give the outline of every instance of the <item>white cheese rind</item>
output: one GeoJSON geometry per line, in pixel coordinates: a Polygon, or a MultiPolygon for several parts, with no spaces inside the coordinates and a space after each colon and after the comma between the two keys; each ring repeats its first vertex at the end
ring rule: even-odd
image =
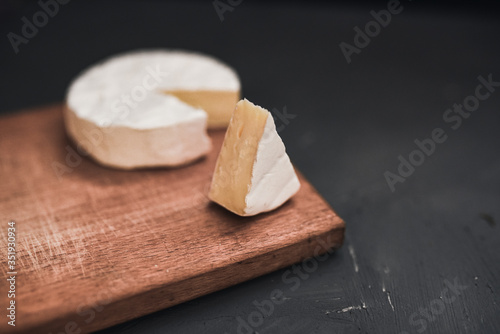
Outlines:
{"type": "Polygon", "coordinates": [[[251,183],[248,194],[245,199],[246,204],[245,215],[250,216],[263,212],[270,211],[280,206],[295,194],[300,189],[300,184],[292,164],[288,156],[283,142],[277,133],[272,115],[269,113],[263,134],[259,143],[255,160],[253,165],[251,183]]]}
{"type": "Polygon", "coordinates": [[[229,67],[213,58],[196,53],[172,50],[148,50],[128,53],[110,58],[86,70],[73,81],[68,90],[66,102],[65,122],[68,134],[100,163],[108,166],[127,169],[160,166],[176,166],[186,164],[207,154],[211,148],[210,140],[206,132],[207,118],[205,111],[188,105],[165,91],[230,91],[239,92],[240,86],[237,74],[229,67]]]}
{"type": "Polygon", "coordinates": [[[112,119],[112,125],[121,125],[136,128],[151,128],[164,125],[170,122],[166,113],[163,117],[158,116],[149,123],[145,117],[140,125],[133,121],[135,114],[142,115],[145,105],[142,92],[146,93],[146,98],[149,93],[180,90],[193,91],[201,90],[220,91],[233,91],[238,92],[240,88],[239,78],[234,70],[213,58],[196,53],[174,50],[146,50],[126,53],[105,60],[91,67],[78,76],[71,84],[67,96],[67,106],[80,117],[99,124],[104,120],[112,119]],[[113,115],[127,113],[128,117],[117,117],[113,115]]]}
{"type": "Polygon", "coordinates": [[[103,124],[99,126],[93,122],[79,117],[67,107],[65,111],[65,120],[67,132],[71,138],[101,164],[111,167],[125,169],[131,169],[144,167],[167,166],[180,166],[196,160],[210,151],[211,143],[206,133],[207,115],[201,110],[193,109],[186,113],[183,109],[186,105],[172,96],[160,96],[167,106],[171,108],[169,112],[178,120],[155,128],[139,129],[124,126],[103,124]],[[183,106],[178,109],[177,104],[183,106]],[[180,112],[185,115],[176,115],[180,112]]]}

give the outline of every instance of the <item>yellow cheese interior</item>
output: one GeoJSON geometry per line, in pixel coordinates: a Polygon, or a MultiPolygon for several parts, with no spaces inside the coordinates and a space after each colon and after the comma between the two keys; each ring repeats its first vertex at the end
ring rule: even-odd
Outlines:
{"type": "Polygon", "coordinates": [[[237,104],[227,130],[225,137],[216,165],[209,194],[210,199],[236,214],[243,215],[246,206],[245,199],[251,185],[252,170],[260,140],[263,134],[269,112],[264,109],[254,105],[247,100],[241,100],[237,104]]]}
{"type": "Polygon", "coordinates": [[[230,121],[233,110],[239,98],[239,92],[235,91],[196,90],[171,90],[163,92],[175,96],[182,101],[196,108],[200,108],[206,111],[208,115],[208,128],[214,129],[215,128],[223,128],[227,127],[230,121]]]}

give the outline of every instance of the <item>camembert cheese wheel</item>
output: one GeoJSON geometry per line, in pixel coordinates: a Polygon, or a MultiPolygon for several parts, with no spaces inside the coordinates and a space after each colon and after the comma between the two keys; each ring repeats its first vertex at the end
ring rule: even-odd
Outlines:
{"type": "Polygon", "coordinates": [[[240,216],[250,216],[275,209],[283,204],[299,190],[300,184],[292,164],[286,152],[285,147],[277,132],[273,118],[269,111],[253,104],[246,99],[238,102],[235,109],[224,140],[216,165],[208,198],[240,216]]]}
{"type": "Polygon", "coordinates": [[[206,127],[224,127],[228,124],[235,105],[239,98],[240,84],[237,74],[228,66],[210,57],[192,52],[161,50],[131,52],[112,57],[87,69],[72,82],[67,93],[65,113],[65,123],[68,134],[75,142],[83,147],[92,157],[103,165],[126,169],[160,166],[177,166],[189,163],[207,154],[211,147],[206,131],[206,127]]]}

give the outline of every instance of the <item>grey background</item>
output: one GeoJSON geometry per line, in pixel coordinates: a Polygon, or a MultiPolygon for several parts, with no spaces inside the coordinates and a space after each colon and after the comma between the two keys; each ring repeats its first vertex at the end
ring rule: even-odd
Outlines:
{"type": "Polygon", "coordinates": [[[500,333],[499,281],[500,275],[500,188],[499,125],[500,87],[454,131],[443,119],[444,111],[474,93],[480,75],[500,81],[499,15],[494,6],[482,1],[473,6],[402,1],[403,10],[348,64],[339,47],[340,42],[353,43],[355,25],[361,27],[373,19],[369,11],[386,9],[386,2],[358,3],[242,2],[220,20],[211,2],[150,2],[70,1],[15,54],[6,36],[8,32],[20,33],[23,15],[30,17],[41,8],[34,2],[3,2],[0,11],[0,111],[4,113],[63,100],[67,83],[85,67],[107,56],[130,49],[160,47],[195,50],[214,55],[234,67],[242,78],[243,96],[271,110],[275,108],[295,115],[280,133],[295,164],[348,224],[344,246],[301,281],[296,291],[282,277],[287,268],[222,291],[105,330],[101,333],[238,333],[238,316],[245,320],[256,309],[252,302],[268,300],[273,289],[282,289],[286,298],[254,331],[264,333],[500,333]],[[406,158],[416,147],[413,140],[429,138],[433,128],[443,128],[448,138],[402,183],[398,183],[392,193],[384,177],[385,171],[397,172],[399,154],[406,158]],[[447,281],[461,286],[453,302],[445,304],[447,281]],[[424,316],[434,306],[435,313],[424,316]]]}

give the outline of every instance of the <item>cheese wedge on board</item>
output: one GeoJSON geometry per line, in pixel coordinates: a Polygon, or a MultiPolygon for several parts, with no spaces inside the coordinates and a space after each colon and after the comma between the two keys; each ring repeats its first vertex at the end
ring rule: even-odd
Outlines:
{"type": "Polygon", "coordinates": [[[68,135],[97,161],[106,166],[126,169],[161,166],[177,166],[189,163],[207,154],[211,147],[210,141],[206,133],[206,127],[225,127],[229,122],[234,106],[239,99],[240,83],[236,73],[226,65],[210,57],[192,52],[163,50],[151,50],[131,52],[112,57],[87,69],[72,82],[67,93],[65,113],[65,124],[68,135]]]}
{"type": "Polygon", "coordinates": [[[250,216],[275,209],[283,204],[299,190],[300,184],[292,164],[286,152],[285,147],[277,132],[272,115],[266,110],[244,99],[237,103],[222,146],[221,151],[217,160],[209,194],[210,199],[229,210],[241,216],[250,216]]]}

